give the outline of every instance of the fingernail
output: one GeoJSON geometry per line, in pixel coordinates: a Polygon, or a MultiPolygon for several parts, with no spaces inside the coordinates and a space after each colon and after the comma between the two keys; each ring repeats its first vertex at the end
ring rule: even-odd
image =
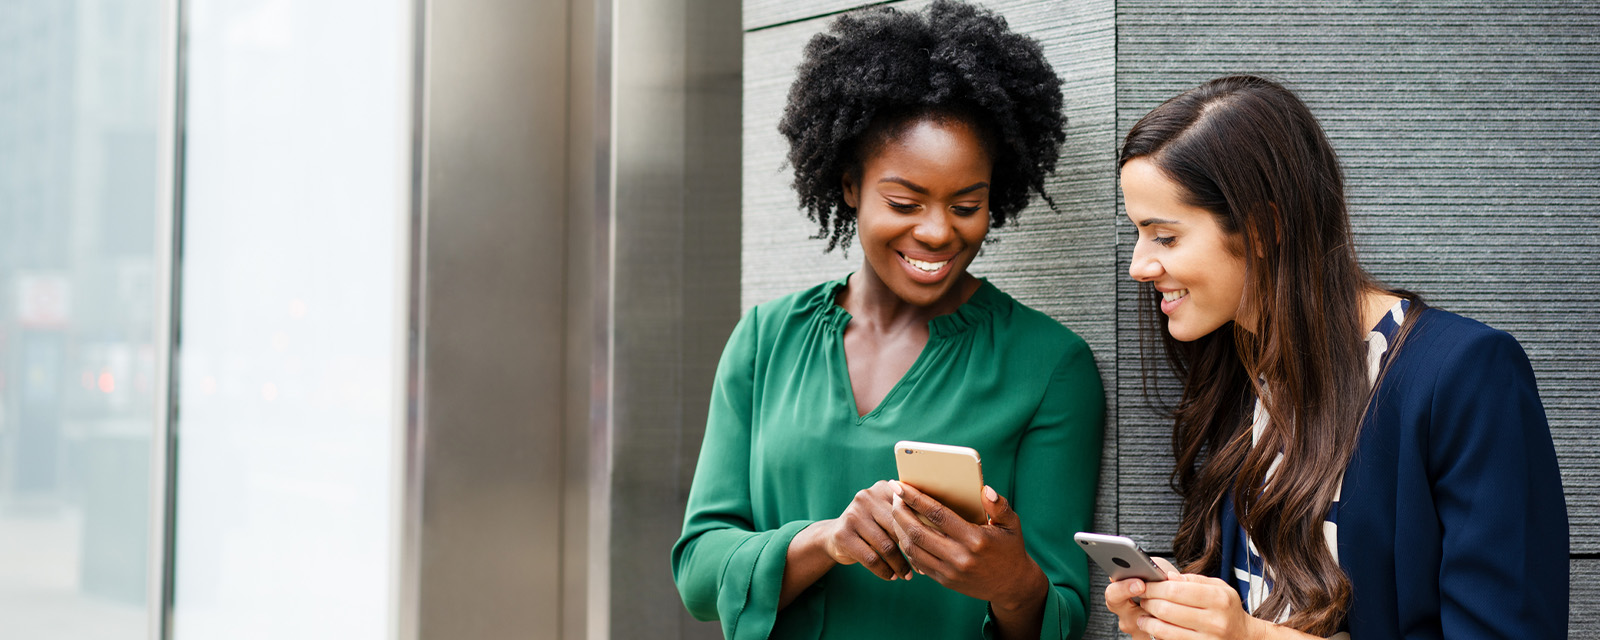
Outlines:
{"type": "Polygon", "coordinates": [[[988,500],[992,502],[998,501],[998,496],[996,492],[989,486],[985,484],[984,491],[985,495],[988,500]]]}
{"type": "Polygon", "coordinates": [[[902,495],[903,490],[901,484],[897,481],[891,481],[890,483],[893,491],[897,496],[902,495]]]}
{"type": "Polygon", "coordinates": [[[1135,580],[1129,587],[1129,592],[1136,596],[1141,595],[1145,592],[1144,582],[1135,580]]]}

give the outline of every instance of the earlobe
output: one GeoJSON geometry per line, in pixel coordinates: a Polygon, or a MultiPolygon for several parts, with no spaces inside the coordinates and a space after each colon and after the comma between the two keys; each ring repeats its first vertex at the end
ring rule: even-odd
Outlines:
{"type": "Polygon", "coordinates": [[[857,189],[856,182],[850,174],[846,173],[842,178],[842,187],[843,197],[847,205],[853,209],[859,209],[859,196],[857,189]]]}

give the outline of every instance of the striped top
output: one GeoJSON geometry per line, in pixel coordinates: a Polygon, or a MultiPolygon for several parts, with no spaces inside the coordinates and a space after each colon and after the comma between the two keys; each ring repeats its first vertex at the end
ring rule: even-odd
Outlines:
{"type": "MultiPolygon", "coordinates": [[[[1270,572],[1255,545],[1239,522],[1234,510],[1234,504],[1230,496],[1225,499],[1221,525],[1224,566],[1231,568],[1231,580],[1241,597],[1241,602],[1246,610],[1254,614],[1271,593],[1272,583],[1270,572]]],[[[1411,303],[1407,300],[1401,300],[1390,309],[1366,337],[1368,348],[1367,362],[1369,384],[1374,384],[1389,348],[1400,328],[1411,303]]],[[[1329,507],[1323,529],[1325,540],[1334,559],[1338,563],[1338,509],[1342,494],[1342,473],[1333,500],[1329,507]]],[[[1252,444],[1258,441],[1269,421],[1269,417],[1259,397],[1255,404],[1252,420],[1252,444]]],[[[1281,453],[1269,468],[1266,477],[1269,482],[1282,458],[1281,453]]],[[[1282,622],[1291,614],[1287,606],[1276,622],[1282,622]]],[[[1349,638],[1342,631],[1333,638],[1349,638]]]]}

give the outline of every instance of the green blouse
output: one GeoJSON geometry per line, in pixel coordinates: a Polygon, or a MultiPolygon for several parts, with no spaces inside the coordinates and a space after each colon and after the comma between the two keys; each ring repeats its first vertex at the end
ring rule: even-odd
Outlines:
{"type": "Polygon", "coordinates": [[[1078,638],[1084,630],[1089,597],[1087,559],[1071,540],[1075,532],[1090,529],[1099,468],[1104,407],[1101,383],[1086,342],[1051,318],[1021,304],[985,281],[958,311],[931,320],[929,341],[912,367],[872,412],[858,416],[845,360],[843,333],[852,316],[835,303],[843,278],[757,306],[740,321],[726,345],[716,375],[705,435],[689,498],[683,533],[672,550],[674,577],[687,609],[700,620],[720,620],[726,638],[965,638],[994,636],[986,603],[952,591],[919,574],[909,581],[884,581],[858,565],[836,566],[781,612],[777,606],[788,545],[795,534],[813,521],[838,517],[859,490],[896,475],[892,446],[901,439],[969,446],[980,452],[985,482],[1010,500],[1021,519],[1027,550],[1053,583],[1043,615],[1042,639],[1078,638]]]}

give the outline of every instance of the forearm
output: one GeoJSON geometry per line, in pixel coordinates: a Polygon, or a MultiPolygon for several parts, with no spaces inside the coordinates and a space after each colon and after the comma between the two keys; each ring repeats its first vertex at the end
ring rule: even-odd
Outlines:
{"type": "Polygon", "coordinates": [[[821,533],[821,522],[816,522],[797,533],[788,546],[778,605],[779,610],[785,608],[805,590],[827,573],[837,563],[826,551],[821,533]]]}

